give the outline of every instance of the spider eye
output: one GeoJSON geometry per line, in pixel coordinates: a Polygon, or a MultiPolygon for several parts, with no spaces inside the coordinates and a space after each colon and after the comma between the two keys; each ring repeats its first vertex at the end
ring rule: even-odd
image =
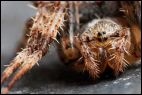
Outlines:
{"type": "Polygon", "coordinates": [[[106,34],[106,32],[104,31],[101,33],[106,34]]]}
{"type": "Polygon", "coordinates": [[[98,37],[102,36],[102,33],[100,32],[99,31],[97,35],[98,37]]]}
{"type": "Polygon", "coordinates": [[[97,36],[100,37],[105,34],[107,33],[104,31],[100,32],[98,32],[97,36]]]}

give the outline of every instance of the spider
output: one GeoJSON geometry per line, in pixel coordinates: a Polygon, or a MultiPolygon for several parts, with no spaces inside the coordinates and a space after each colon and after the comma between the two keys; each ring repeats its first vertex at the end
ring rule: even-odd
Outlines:
{"type": "Polygon", "coordinates": [[[32,68],[47,52],[51,44],[56,40],[58,49],[57,50],[60,57],[64,64],[73,69],[80,72],[87,72],[91,78],[95,80],[101,76],[105,72],[109,69],[111,70],[114,76],[117,76],[124,71],[127,66],[133,63],[140,58],[140,54],[141,48],[140,44],[141,40],[140,33],[140,23],[141,16],[139,13],[141,5],[141,1],[90,1],[92,2],[86,1],[33,1],[33,8],[37,10],[36,16],[31,17],[27,24],[26,33],[29,35],[24,38],[24,43],[20,44],[26,47],[20,51],[17,55],[3,72],[1,78],[1,84],[10,76],[15,72],[15,73],[11,80],[6,87],[2,88],[1,93],[7,93],[11,89],[13,85],[21,76],[32,68]],[[114,4],[112,9],[108,5],[114,4]],[[105,11],[107,10],[111,10],[113,11],[105,11]]]}

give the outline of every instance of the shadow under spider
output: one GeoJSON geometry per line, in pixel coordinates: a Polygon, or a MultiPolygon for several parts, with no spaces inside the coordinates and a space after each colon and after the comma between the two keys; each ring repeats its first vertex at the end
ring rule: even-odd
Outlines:
{"type": "MultiPolygon", "coordinates": [[[[34,86],[40,85],[44,84],[42,85],[46,85],[50,84],[49,85],[53,83],[53,84],[58,83],[56,84],[71,85],[69,86],[77,85],[75,86],[83,85],[81,86],[97,84],[104,81],[110,81],[115,79],[117,78],[110,76],[112,75],[105,76],[103,75],[99,78],[95,80],[91,79],[88,75],[87,73],[82,73],[76,72],[70,69],[63,64],[55,62],[52,62],[52,63],[45,65],[46,63],[42,66],[35,66],[27,73],[23,76],[23,79],[17,81],[21,81],[22,84],[20,85],[29,86],[27,87],[35,85],[34,86]]],[[[119,77],[122,75],[118,76],[119,77]]]]}

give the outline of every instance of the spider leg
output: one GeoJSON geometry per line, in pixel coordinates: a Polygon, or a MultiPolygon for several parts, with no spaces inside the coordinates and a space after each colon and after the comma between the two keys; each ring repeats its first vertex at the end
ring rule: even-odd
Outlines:
{"type": "Polygon", "coordinates": [[[107,61],[109,67],[114,71],[114,75],[116,76],[121,72],[123,72],[124,68],[129,64],[131,64],[127,61],[126,56],[128,53],[129,51],[130,53],[130,45],[131,47],[130,40],[130,32],[128,28],[124,29],[126,28],[123,29],[119,31],[120,38],[115,41],[112,43],[115,48],[113,50],[109,50],[109,48],[107,49],[109,53],[109,55],[108,53],[109,59],[107,61]]]}
{"type": "Polygon", "coordinates": [[[33,21],[32,19],[28,19],[25,26],[24,32],[24,36],[19,43],[16,50],[17,52],[20,52],[20,53],[18,53],[18,56],[11,62],[12,63],[8,65],[8,66],[2,74],[1,81],[2,84],[4,80],[12,74],[13,71],[14,73],[14,70],[18,68],[23,60],[25,60],[25,58],[28,54],[28,50],[24,49],[21,53],[20,51],[21,51],[21,48],[24,48],[26,45],[26,43],[28,39],[27,33],[29,36],[30,28],[32,27],[33,21]]]}
{"type": "Polygon", "coordinates": [[[73,70],[77,71],[78,72],[84,72],[85,68],[84,70],[85,65],[84,67],[83,57],[81,55],[79,48],[77,48],[77,44],[78,44],[74,39],[73,46],[72,48],[71,45],[69,37],[64,34],[63,37],[61,37],[60,41],[59,39],[60,45],[58,43],[57,46],[58,46],[57,51],[60,59],[64,64],[65,65],[73,70]]]}
{"type": "Polygon", "coordinates": [[[97,64],[99,62],[97,58],[94,57],[93,53],[91,53],[90,49],[89,51],[88,43],[87,45],[84,41],[83,44],[81,40],[79,40],[78,36],[75,36],[73,37],[74,41],[73,46],[75,47],[71,47],[70,43],[69,38],[64,35],[61,39],[60,42],[61,45],[58,46],[58,53],[60,58],[64,63],[66,65],[70,68],[78,72],[85,72],[85,71],[89,72],[89,75],[95,79],[96,77],[100,77],[98,76],[99,72],[97,64]]]}
{"type": "Polygon", "coordinates": [[[42,51],[37,51],[39,52],[34,52],[33,54],[28,56],[24,62],[23,60],[23,62],[19,68],[20,69],[16,71],[18,72],[16,72],[11,80],[6,87],[2,88],[2,91],[1,91],[3,94],[8,93],[9,89],[11,89],[11,88],[18,79],[25,73],[29,70],[37,63],[40,58],[41,60],[42,54],[41,55],[42,51]]]}
{"type": "Polygon", "coordinates": [[[19,53],[18,54],[12,62],[5,70],[2,74],[1,83],[2,84],[12,73],[13,75],[14,70],[20,67],[18,72],[16,72],[16,73],[8,85],[3,90],[2,88],[2,93],[8,93],[8,91],[13,85],[17,79],[18,79],[26,72],[34,66],[46,53],[49,47],[49,44],[53,42],[56,38],[58,31],[59,33],[58,29],[62,27],[64,23],[64,18],[66,14],[64,11],[66,8],[66,3],[60,2],[54,2],[51,6],[50,4],[51,11],[49,8],[48,12],[46,8],[50,6],[41,6],[37,8],[39,9],[38,11],[34,19],[33,19],[34,21],[32,26],[30,30],[31,30],[30,33],[29,38],[26,45],[25,49],[24,49],[19,53]],[[54,8],[51,8],[52,7],[54,8]]]}
{"type": "Polygon", "coordinates": [[[140,45],[141,41],[141,28],[140,30],[141,26],[141,14],[140,16],[141,12],[141,2],[137,1],[121,1],[120,3],[122,8],[119,10],[122,11],[124,14],[125,18],[129,24],[131,31],[132,40],[133,48],[134,48],[133,51],[133,56],[139,58],[141,57],[141,53],[140,55],[141,49],[141,43],[140,45]]]}
{"type": "Polygon", "coordinates": [[[69,10],[68,8],[69,12],[68,10],[69,14],[68,12],[69,15],[67,25],[68,23],[68,28],[67,26],[64,30],[69,32],[65,33],[61,33],[62,38],[61,36],[59,39],[60,44],[57,44],[58,48],[58,51],[57,49],[60,59],[66,64],[73,63],[70,61],[75,61],[80,55],[79,50],[76,48],[75,43],[74,37],[78,31],[79,29],[79,5],[78,3],[80,2],[74,1],[70,1],[66,3],[68,3],[69,10]]]}
{"type": "Polygon", "coordinates": [[[70,16],[69,21],[69,34],[67,35],[66,36],[63,32],[62,38],[58,41],[62,44],[60,45],[58,45],[58,53],[61,59],[62,60],[67,64],[68,62],[70,66],[74,69],[75,69],[78,71],[86,70],[89,71],[90,75],[91,75],[95,78],[98,74],[97,66],[96,65],[96,61],[98,61],[94,59],[89,53],[91,51],[86,52],[88,53],[83,53],[87,51],[86,49],[88,46],[86,48],[86,43],[80,44],[80,42],[83,42],[79,39],[76,39],[80,36],[77,36],[77,33],[80,26],[79,23],[79,9],[78,11],[79,5],[76,4],[79,2],[74,2],[70,1],[69,3],[69,7],[70,13],[69,11],[70,16]],[[83,59],[86,61],[84,62],[80,61],[83,59]],[[92,64],[95,63],[94,65],[92,64]],[[81,69],[79,70],[76,69],[81,69]],[[85,63],[85,67],[84,65],[85,63]]]}
{"type": "Polygon", "coordinates": [[[96,47],[94,47],[94,43],[89,42],[88,39],[85,39],[84,36],[81,36],[85,34],[84,33],[79,37],[80,36],[75,37],[76,43],[77,48],[80,50],[81,56],[80,58],[83,59],[84,62],[83,62],[81,67],[83,67],[83,71],[87,71],[92,78],[95,79],[98,77],[99,77],[100,72],[101,74],[100,68],[98,64],[100,63],[100,60],[98,58],[98,51],[96,47]]]}
{"type": "Polygon", "coordinates": [[[133,40],[132,41],[134,49],[133,50],[133,56],[137,58],[140,58],[141,56],[141,31],[139,27],[137,27],[139,26],[134,24],[132,25],[131,25],[130,29],[131,27],[132,38],[133,40]]]}
{"type": "Polygon", "coordinates": [[[24,49],[23,51],[19,53],[16,57],[11,63],[9,66],[8,64],[8,66],[4,71],[2,74],[1,80],[1,84],[2,84],[4,80],[8,78],[13,72],[16,68],[18,68],[23,61],[26,60],[26,56],[28,56],[28,50],[24,49]]]}
{"type": "Polygon", "coordinates": [[[58,46],[57,50],[58,48],[57,52],[58,50],[58,54],[60,58],[65,64],[66,65],[71,63],[80,57],[80,55],[79,51],[76,47],[74,43],[73,44],[73,48],[72,46],[70,42],[70,41],[69,37],[64,34],[60,40],[59,39],[60,44],[56,45],[58,46]]]}
{"type": "Polygon", "coordinates": [[[75,9],[75,16],[76,26],[75,24],[76,28],[75,31],[76,29],[76,31],[80,29],[80,18],[79,9],[80,3],[78,1],[74,1],[75,9]]]}

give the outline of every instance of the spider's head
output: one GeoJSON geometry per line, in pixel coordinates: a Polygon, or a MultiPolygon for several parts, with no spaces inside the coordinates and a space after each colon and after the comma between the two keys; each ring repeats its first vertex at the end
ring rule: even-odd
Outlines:
{"type": "Polygon", "coordinates": [[[91,22],[88,26],[89,28],[89,32],[91,32],[92,38],[94,38],[99,42],[105,42],[111,37],[115,35],[116,37],[119,36],[118,31],[122,29],[122,27],[113,21],[109,19],[97,19],[99,20],[95,20],[91,22]]]}
{"type": "Polygon", "coordinates": [[[92,41],[94,42],[95,40],[95,44],[98,44],[98,46],[105,46],[109,44],[111,42],[116,39],[116,40],[121,37],[123,37],[130,34],[125,34],[128,33],[129,29],[124,27],[123,27],[117,23],[110,19],[96,19],[94,20],[90,23],[88,25],[85,31],[85,33],[84,31],[81,35],[81,39],[84,41],[88,41],[88,42],[92,41]]]}

